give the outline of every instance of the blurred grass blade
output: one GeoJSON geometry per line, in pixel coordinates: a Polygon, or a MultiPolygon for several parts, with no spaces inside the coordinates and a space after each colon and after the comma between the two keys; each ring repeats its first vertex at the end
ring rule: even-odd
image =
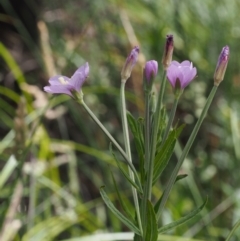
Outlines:
{"type": "Polygon", "coordinates": [[[46,241],[50,241],[55,240],[56,236],[57,236],[65,230],[72,226],[73,225],[78,221],[73,219],[72,219],[67,215],[63,215],[60,217],[52,217],[45,219],[43,220],[45,221],[40,222],[27,232],[26,232],[21,240],[24,241],[28,241],[32,240],[37,241],[42,241],[42,240],[46,241]]]}
{"type": "Polygon", "coordinates": [[[102,197],[103,200],[107,206],[121,221],[131,230],[135,233],[139,235],[140,235],[140,231],[138,227],[136,227],[134,223],[133,223],[117,210],[113,204],[108,197],[105,191],[104,192],[104,187],[103,185],[100,189],[100,193],[102,197]]]}
{"type": "Polygon", "coordinates": [[[233,105],[233,109],[232,107],[230,114],[231,113],[230,117],[231,119],[231,129],[232,133],[233,145],[236,157],[239,159],[240,159],[240,147],[239,149],[240,143],[240,130],[238,122],[237,111],[237,109],[236,111],[233,105]]]}
{"type": "Polygon", "coordinates": [[[240,219],[234,226],[230,233],[229,234],[226,240],[226,241],[230,241],[230,239],[233,235],[236,230],[240,227],[240,219]]]}
{"type": "Polygon", "coordinates": [[[0,190],[4,185],[5,183],[13,172],[15,168],[16,168],[18,163],[17,164],[17,160],[16,160],[14,155],[11,155],[7,162],[3,168],[0,174],[0,190]]]}
{"type": "Polygon", "coordinates": [[[203,209],[207,202],[208,198],[206,198],[205,202],[199,207],[191,212],[187,215],[174,222],[173,222],[158,229],[159,234],[160,233],[163,233],[179,226],[183,224],[193,218],[203,209]]]}
{"type": "Polygon", "coordinates": [[[12,90],[4,86],[0,86],[0,94],[7,97],[9,99],[15,102],[16,103],[18,103],[20,98],[20,96],[12,90]]]}
{"type": "Polygon", "coordinates": [[[10,70],[11,70],[19,85],[26,82],[25,78],[21,70],[11,54],[7,48],[1,43],[0,44],[0,54],[8,66],[10,70]]]}
{"type": "Polygon", "coordinates": [[[1,221],[0,240],[3,241],[10,241],[14,240],[15,237],[22,225],[21,221],[17,219],[18,213],[18,209],[22,199],[23,191],[23,184],[19,181],[11,194],[9,204],[6,208],[6,215],[1,215],[1,221]]]}

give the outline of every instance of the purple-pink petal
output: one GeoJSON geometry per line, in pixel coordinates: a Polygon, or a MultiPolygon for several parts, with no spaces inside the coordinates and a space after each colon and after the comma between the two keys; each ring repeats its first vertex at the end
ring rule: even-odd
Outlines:
{"type": "Polygon", "coordinates": [[[50,86],[48,86],[44,87],[44,91],[54,94],[66,94],[72,97],[76,96],[72,94],[75,92],[79,92],[81,87],[88,76],[89,72],[89,67],[88,63],[86,63],[76,70],[72,77],[71,78],[64,76],[58,75],[50,78],[49,81],[50,86]]]}
{"type": "Polygon", "coordinates": [[[178,64],[183,67],[184,66],[188,67],[192,66],[192,63],[190,61],[186,60],[181,63],[178,64]]]}
{"type": "Polygon", "coordinates": [[[189,69],[187,70],[183,70],[184,72],[184,76],[181,84],[181,88],[185,88],[194,78],[196,75],[196,68],[194,68],[190,70],[189,69]]]}
{"type": "Polygon", "coordinates": [[[176,66],[180,66],[180,63],[174,60],[175,61],[172,61],[170,66],[175,65],[176,66]]]}
{"type": "Polygon", "coordinates": [[[48,86],[44,87],[44,91],[49,92],[47,93],[58,94],[66,94],[70,96],[72,96],[71,90],[72,90],[75,88],[71,85],[51,85],[53,86],[48,86]]]}
{"type": "Polygon", "coordinates": [[[72,77],[71,76],[70,82],[74,87],[76,91],[79,91],[81,87],[85,81],[89,74],[89,67],[88,63],[86,63],[76,70],[72,77]]]}
{"type": "Polygon", "coordinates": [[[193,68],[192,64],[190,61],[186,60],[181,63],[179,63],[176,61],[172,61],[167,71],[167,77],[169,81],[173,88],[175,88],[177,79],[179,80],[181,87],[181,89],[183,89],[193,80],[196,75],[197,71],[195,67],[193,68]]]}
{"type": "Polygon", "coordinates": [[[167,73],[167,77],[169,81],[173,88],[175,88],[176,80],[179,79],[180,81],[181,82],[183,78],[183,76],[182,72],[180,68],[178,68],[178,67],[174,62],[173,66],[172,63],[168,68],[167,73]]]}

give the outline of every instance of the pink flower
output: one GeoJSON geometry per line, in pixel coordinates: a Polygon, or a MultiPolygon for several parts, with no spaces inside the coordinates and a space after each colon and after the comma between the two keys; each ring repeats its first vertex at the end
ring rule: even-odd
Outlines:
{"type": "Polygon", "coordinates": [[[64,76],[58,75],[50,78],[49,80],[50,86],[46,86],[44,87],[44,91],[54,94],[66,94],[72,97],[75,97],[78,92],[79,92],[89,73],[89,67],[88,63],[85,63],[85,64],[78,68],[75,72],[71,78],[64,76]]]}
{"type": "Polygon", "coordinates": [[[179,88],[183,89],[193,80],[196,75],[197,71],[195,67],[193,67],[192,62],[186,60],[181,63],[179,63],[176,61],[172,61],[170,65],[167,70],[167,77],[170,83],[175,90],[175,88],[179,88]]]}

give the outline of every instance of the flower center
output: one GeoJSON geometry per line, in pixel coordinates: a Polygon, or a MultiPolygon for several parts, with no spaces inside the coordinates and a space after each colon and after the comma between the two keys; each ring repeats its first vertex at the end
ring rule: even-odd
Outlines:
{"type": "Polygon", "coordinates": [[[61,84],[66,85],[69,83],[62,77],[59,77],[58,79],[61,84]]]}

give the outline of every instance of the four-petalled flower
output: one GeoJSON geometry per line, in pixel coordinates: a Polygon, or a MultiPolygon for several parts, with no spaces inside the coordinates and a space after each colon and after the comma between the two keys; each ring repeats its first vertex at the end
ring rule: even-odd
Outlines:
{"type": "Polygon", "coordinates": [[[44,91],[54,94],[66,94],[74,98],[78,95],[83,84],[88,76],[89,72],[89,67],[88,63],[85,63],[85,64],[78,68],[75,72],[71,78],[64,76],[58,75],[50,78],[49,80],[50,86],[46,86],[44,87],[44,91]]]}
{"type": "Polygon", "coordinates": [[[179,63],[176,61],[172,61],[170,65],[167,70],[167,77],[169,81],[173,88],[174,89],[178,89],[180,88],[182,90],[193,80],[197,73],[197,71],[195,67],[194,68],[191,61],[186,60],[181,63],[179,63]]]}

